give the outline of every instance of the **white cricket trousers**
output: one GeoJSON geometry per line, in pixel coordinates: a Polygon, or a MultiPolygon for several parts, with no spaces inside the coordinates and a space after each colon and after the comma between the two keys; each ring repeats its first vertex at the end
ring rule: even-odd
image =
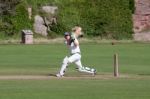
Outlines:
{"type": "Polygon", "coordinates": [[[90,71],[90,67],[89,69],[85,69],[82,65],[81,60],[81,55],[78,53],[76,53],[74,54],[69,57],[66,56],[63,61],[63,64],[62,65],[59,73],[61,74],[59,75],[64,75],[64,73],[69,63],[75,63],[79,71],[82,72],[88,73],[92,73],[94,72],[90,71]]]}

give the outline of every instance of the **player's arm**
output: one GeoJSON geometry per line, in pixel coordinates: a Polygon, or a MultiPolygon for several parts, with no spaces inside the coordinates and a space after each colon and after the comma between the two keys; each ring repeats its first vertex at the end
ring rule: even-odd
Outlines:
{"type": "Polygon", "coordinates": [[[79,43],[77,39],[75,39],[74,42],[75,46],[79,46],[79,43]]]}
{"type": "Polygon", "coordinates": [[[76,45],[74,46],[79,46],[79,43],[77,39],[74,35],[71,35],[71,42],[72,42],[76,45]]]}

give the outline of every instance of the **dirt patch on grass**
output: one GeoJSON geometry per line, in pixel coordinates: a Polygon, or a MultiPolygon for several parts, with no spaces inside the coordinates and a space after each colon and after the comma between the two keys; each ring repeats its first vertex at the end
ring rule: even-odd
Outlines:
{"type": "Polygon", "coordinates": [[[142,75],[136,74],[138,75],[134,74],[122,74],[118,76],[120,77],[114,77],[112,73],[101,73],[94,75],[94,76],[90,74],[80,73],[70,73],[68,74],[67,74],[63,77],[60,78],[55,76],[55,74],[47,74],[35,75],[37,74],[33,75],[24,75],[26,74],[22,75],[0,75],[0,80],[50,80],[57,79],[55,80],[64,79],[70,80],[79,79],[79,80],[82,79],[100,80],[103,79],[101,80],[105,79],[103,80],[107,79],[105,80],[109,79],[107,80],[112,79],[150,79],[150,75],[142,75]]]}
{"type": "Polygon", "coordinates": [[[50,77],[48,76],[34,75],[11,75],[13,76],[9,75],[5,75],[7,76],[4,75],[2,76],[0,76],[0,80],[39,80],[50,79],[50,77]]]}
{"type": "Polygon", "coordinates": [[[128,75],[120,75],[119,77],[115,77],[111,74],[99,74],[94,76],[92,75],[65,75],[65,77],[58,78],[58,76],[57,78],[54,74],[50,74],[48,75],[4,75],[0,76],[0,80],[44,80],[59,79],[69,79],[67,80],[71,79],[69,80],[73,79],[71,80],[76,79],[96,79],[94,80],[99,79],[113,79],[128,78],[132,78],[128,75]]]}

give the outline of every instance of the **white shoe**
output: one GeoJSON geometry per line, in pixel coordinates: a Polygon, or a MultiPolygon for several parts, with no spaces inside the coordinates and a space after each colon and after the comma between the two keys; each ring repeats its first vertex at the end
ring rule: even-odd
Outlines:
{"type": "Polygon", "coordinates": [[[56,73],[56,77],[64,77],[64,76],[58,73],[57,75],[56,73]]]}
{"type": "Polygon", "coordinates": [[[94,69],[92,75],[95,76],[96,74],[96,69],[94,69]]]}

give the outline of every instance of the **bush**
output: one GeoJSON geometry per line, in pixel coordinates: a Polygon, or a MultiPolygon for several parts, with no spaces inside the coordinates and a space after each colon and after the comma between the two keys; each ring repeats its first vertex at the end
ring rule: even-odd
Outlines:
{"type": "Polygon", "coordinates": [[[26,2],[23,2],[21,3],[20,4],[16,6],[16,14],[13,16],[11,18],[12,25],[14,26],[14,30],[17,34],[18,33],[23,29],[32,29],[32,23],[30,19],[29,21],[28,15],[27,8],[26,10],[27,6],[26,2]]]}
{"type": "Polygon", "coordinates": [[[27,28],[32,28],[32,23],[28,18],[28,14],[26,8],[28,5],[32,6],[34,11],[32,12],[37,15],[39,8],[43,5],[55,5],[59,7],[57,18],[58,24],[52,26],[51,29],[53,34],[58,34],[58,35],[62,34],[66,31],[70,31],[71,28],[76,25],[80,25],[83,28],[86,35],[95,36],[100,36],[101,38],[118,39],[122,39],[131,38],[132,36],[132,14],[134,11],[134,0],[87,0],[37,0],[22,0],[15,8],[16,15],[7,15],[7,16],[3,18],[8,21],[3,23],[5,23],[5,26],[0,24],[0,28],[4,27],[6,28],[7,27],[9,29],[5,29],[8,31],[3,31],[3,33],[10,34],[15,35],[13,34],[18,34],[20,30],[27,28]]]}
{"type": "Polygon", "coordinates": [[[3,0],[5,1],[4,4],[7,5],[11,4],[11,6],[6,6],[6,7],[3,12],[1,17],[0,28],[1,38],[5,36],[8,37],[6,36],[10,36],[10,37],[18,35],[22,29],[32,29],[32,25],[29,19],[28,18],[28,13],[26,9],[27,3],[25,1],[15,0],[9,1],[5,0],[7,1],[3,0]]]}
{"type": "MultiPolygon", "coordinates": [[[[130,38],[132,37],[132,15],[130,7],[130,1],[132,0],[113,0],[115,1],[107,0],[89,0],[88,2],[85,0],[68,0],[68,2],[66,2],[61,5],[59,5],[60,7],[59,18],[58,22],[61,24],[60,26],[66,27],[67,30],[76,25],[78,25],[82,26],[85,31],[86,34],[89,35],[95,36],[99,36],[103,38],[119,39],[130,38]]],[[[60,28],[62,27],[57,27],[60,28]]]]}
{"type": "Polygon", "coordinates": [[[135,10],[135,0],[129,0],[129,7],[132,12],[133,14],[135,10]]]}

